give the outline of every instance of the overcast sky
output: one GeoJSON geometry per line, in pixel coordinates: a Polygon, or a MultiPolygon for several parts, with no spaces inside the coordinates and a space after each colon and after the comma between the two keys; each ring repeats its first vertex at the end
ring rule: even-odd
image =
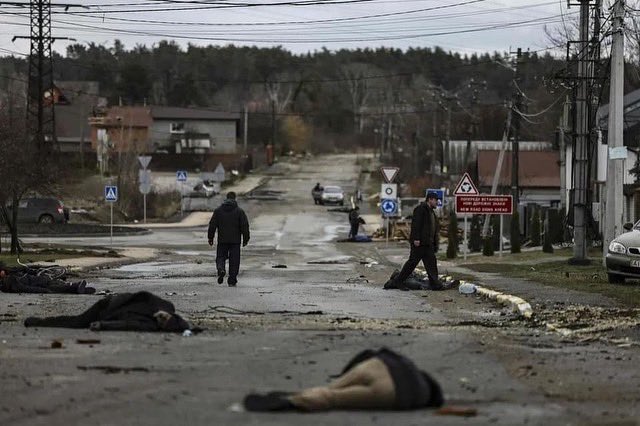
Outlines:
{"type": "MultiPolygon", "coordinates": [[[[440,46],[446,50],[465,52],[503,52],[518,47],[540,50],[550,46],[543,29],[545,25],[557,27],[574,18],[577,7],[567,9],[566,0],[321,0],[345,4],[273,5],[287,0],[101,0],[84,0],[76,3],[90,5],[88,9],[72,8],[66,14],[62,8],[53,8],[53,36],[72,37],[83,44],[91,42],[112,46],[115,38],[120,39],[128,49],[137,44],[152,45],[161,40],[173,40],[182,45],[235,44],[265,46],[280,45],[296,53],[304,53],[324,48],[330,49],[385,46],[399,48],[440,46]],[[247,2],[260,6],[246,7],[247,2]],[[229,7],[231,3],[245,7],[229,7]]],[[[12,51],[28,53],[28,42],[24,40],[10,41],[14,35],[28,35],[28,9],[0,5],[0,54],[5,55],[12,51]]],[[[59,39],[54,46],[62,53],[69,42],[59,39]]],[[[302,3],[315,2],[319,0],[296,0],[302,3]]]]}

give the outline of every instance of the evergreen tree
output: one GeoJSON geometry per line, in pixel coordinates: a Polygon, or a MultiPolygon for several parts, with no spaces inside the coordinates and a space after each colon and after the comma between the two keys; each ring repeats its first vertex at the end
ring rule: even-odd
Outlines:
{"type": "Polygon", "coordinates": [[[549,211],[547,211],[547,218],[544,222],[544,227],[543,248],[543,252],[548,253],[553,253],[554,251],[552,244],[552,242],[553,236],[551,235],[550,228],[549,215],[549,211]]]}
{"type": "Polygon", "coordinates": [[[534,207],[534,211],[531,218],[530,227],[530,234],[531,246],[535,247],[540,246],[541,242],[541,233],[539,209],[534,207]]]}
{"type": "Polygon", "coordinates": [[[519,214],[516,210],[512,215],[511,220],[510,232],[511,240],[510,239],[511,247],[511,253],[520,253],[521,251],[520,237],[519,214]]]}

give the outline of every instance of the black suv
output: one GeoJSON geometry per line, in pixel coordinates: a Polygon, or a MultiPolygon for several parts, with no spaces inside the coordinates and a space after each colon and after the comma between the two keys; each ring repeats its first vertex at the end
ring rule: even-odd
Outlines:
{"type": "MultiPolygon", "coordinates": [[[[69,221],[69,209],[64,207],[63,203],[59,200],[55,198],[45,198],[32,197],[22,199],[19,204],[18,211],[18,223],[43,223],[47,224],[58,223],[65,223],[69,221]]],[[[10,205],[8,210],[11,210],[10,205]]]]}

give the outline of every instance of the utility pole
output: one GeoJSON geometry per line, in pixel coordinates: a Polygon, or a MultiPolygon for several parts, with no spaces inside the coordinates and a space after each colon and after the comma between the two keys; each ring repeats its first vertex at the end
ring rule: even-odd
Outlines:
{"type": "Polygon", "coordinates": [[[617,0],[613,8],[611,61],[610,84],[610,92],[607,141],[608,145],[607,177],[606,186],[605,224],[603,244],[603,257],[607,255],[609,244],[622,232],[623,220],[623,167],[624,157],[615,151],[624,150],[623,135],[624,101],[623,103],[624,89],[624,32],[623,23],[625,7],[625,0],[617,0]]]}
{"type": "Polygon", "coordinates": [[[246,103],[245,103],[244,107],[243,122],[243,144],[244,152],[242,152],[246,155],[248,151],[248,111],[246,103]]]}
{"type": "Polygon", "coordinates": [[[518,47],[516,55],[516,62],[514,82],[515,90],[515,101],[514,106],[515,110],[515,114],[512,115],[514,135],[512,145],[512,161],[511,182],[511,186],[513,201],[513,211],[517,213],[519,204],[519,144],[521,121],[521,115],[523,108],[523,95],[520,88],[522,57],[522,49],[518,47]]]}
{"type": "Polygon", "coordinates": [[[568,112],[569,102],[566,98],[563,108],[563,112],[559,124],[558,131],[560,159],[559,158],[560,172],[560,207],[562,211],[566,213],[566,203],[567,195],[566,191],[567,187],[566,174],[566,150],[565,135],[568,125],[568,112]]]}
{"type": "Polygon", "coordinates": [[[574,240],[573,257],[569,260],[569,264],[582,265],[589,264],[587,249],[588,198],[589,172],[589,140],[590,136],[589,121],[589,108],[588,104],[589,96],[589,19],[590,0],[580,0],[580,38],[578,44],[578,63],[577,76],[578,84],[575,102],[575,116],[573,181],[574,185],[573,195],[574,229],[574,240]]]}
{"type": "MultiPolygon", "coordinates": [[[[57,145],[57,140],[55,130],[55,114],[54,110],[55,98],[53,75],[52,43],[56,40],[74,40],[67,37],[52,37],[51,26],[51,0],[31,0],[27,2],[2,2],[2,4],[21,6],[30,6],[30,36],[14,36],[12,40],[21,39],[30,39],[30,52],[28,62],[28,70],[27,123],[31,137],[39,152],[47,154],[53,151],[53,147],[57,145]]],[[[67,9],[71,7],[83,7],[80,5],[62,4],[53,5],[67,9]]]]}

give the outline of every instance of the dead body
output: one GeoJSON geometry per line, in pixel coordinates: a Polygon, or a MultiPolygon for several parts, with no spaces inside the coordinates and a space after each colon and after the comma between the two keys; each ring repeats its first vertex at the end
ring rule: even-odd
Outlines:
{"type": "Polygon", "coordinates": [[[68,282],[62,279],[54,279],[44,274],[40,275],[32,273],[26,268],[18,268],[12,269],[0,265],[0,291],[7,293],[45,293],[80,294],[91,294],[95,293],[95,288],[91,287],[87,287],[87,282],[83,280],[75,282],[68,282]]]}

